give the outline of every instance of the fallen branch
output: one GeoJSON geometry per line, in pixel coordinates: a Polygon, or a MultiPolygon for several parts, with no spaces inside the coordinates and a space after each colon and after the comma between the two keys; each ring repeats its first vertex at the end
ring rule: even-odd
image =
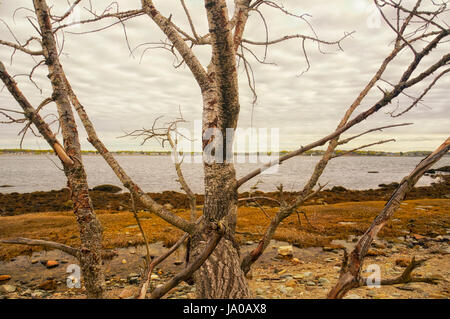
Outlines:
{"type": "MultiPolygon", "coordinates": [[[[6,239],[0,240],[0,243],[7,244],[16,244],[32,246],[41,246],[45,248],[60,250],[78,259],[80,258],[80,250],[76,248],[70,246],[55,242],[43,240],[25,238],[17,237],[18,238],[6,239]]],[[[108,260],[112,258],[118,254],[114,251],[108,250],[101,251],[102,259],[108,260]]]]}
{"type": "Polygon", "coordinates": [[[385,206],[381,213],[375,218],[371,225],[357,243],[354,249],[349,256],[345,259],[341,270],[341,274],[338,282],[330,291],[327,297],[331,299],[338,299],[343,297],[350,290],[360,286],[360,274],[363,262],[369,248],[375,237],[391,217],[398,208],[408,192],[412,189],[419,179],[427,170],[447,153],[450,148],[450,137],[431,154],[421,161],[412,172],[410,175],[404,178],[385,206]]]}

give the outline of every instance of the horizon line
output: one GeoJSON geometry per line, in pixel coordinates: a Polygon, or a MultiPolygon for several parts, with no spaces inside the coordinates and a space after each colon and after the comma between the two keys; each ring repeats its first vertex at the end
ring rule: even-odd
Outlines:
{"type": "MultiPolygon", "coordinates": [[[[412,153],[432,153],[432,151],[420,150],[398,151],[384,151],[372,150],[368,149],[366,150],[356,150],[350,153],[364,153],[371,152],[391,154],[412,153]]],[[[54,149],[31,149],[9,148],[0,148],[0,152],[41,152],[54,153],[54,149]]],[[[174,151],[162,150],[111,150],[110,153],[164,153],[169,154],[174,151]]],[[[296,150],[282,150],[277,152],[275,151],[253,152],[233,152],[233,154],[253,154],[282,153],[288,153],[296,150]]],[[[318,149],[319,150],[310,150],[304,153],[325,152],[325,150],[318,149]]],[[[82,152],[89,153],[100,153],[96,150],[81,150],[82,152]]],[[[352,149],[338,149],[340,150],[335,150],[335,152],[350,152],[352,149]]],[[[194,154],[200,154],[203,152],[190,151],[192,152],[181,152],[179,153],[194,154]]]]}

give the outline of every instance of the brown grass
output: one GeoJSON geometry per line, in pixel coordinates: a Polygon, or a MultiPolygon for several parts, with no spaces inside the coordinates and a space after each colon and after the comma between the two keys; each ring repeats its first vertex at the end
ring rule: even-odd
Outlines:
{"type": "MultiPolygon", "coordinates": [[[[303,215],[300,215],[300,224],[297,215],[292,215],[281,224],[276,233],[274,239],[290,242],[301,247],[328,245],[333,239],[345,239],[350,235],[361,235],[384,206],[384,201],[344,203],[323,206],[323,205],[308,206],[303,209],[312,225],[308,225],[303,215]],[[340,224],[348,221],[352,224],[340,224]]],[[[79,236],[75,218],[71,212],[50,212],[46,213],[33,213],[15,216],[0,217],[0,238],[23,237],[50,240],[73,246],[79,246],[79,236]]],[[[396,238],[410,232],[423,235],[429,235],[433,233],[445,234],[450,224],[450,199],[423,199],[406,201],[396,213],[393,218],[381,232],[380,237],[396,238]]],[[[98,210],[97,214],[104,228],[104,247],[108,249],[144,243],[132,213],[128,212],[113,213],[110,211],[98,210]]],[[[258,208],[250,207],[239,207],[237,230],[247,234],[238,236],[239,241],[258,240],[270,221],[258,208]]],[[[162,241],[167,245],[172,245],[182,233],[161,219],[149,213],[141,212],[139,216],[143,227],[150,242],[162,241]]],[[[21,245],[4,245],[0,246],[0,260],[6,260],[22,254],[29,254],[33,251],[39,251],[40,247],[29,247],[21,245]]],[[[185,218],[189,218],[189,212],[185,210],[178,210],[177,214],[185,218]]],[[[276,213],[276,209],[267,207],[266,211],[272,216],[276,213]]]]}

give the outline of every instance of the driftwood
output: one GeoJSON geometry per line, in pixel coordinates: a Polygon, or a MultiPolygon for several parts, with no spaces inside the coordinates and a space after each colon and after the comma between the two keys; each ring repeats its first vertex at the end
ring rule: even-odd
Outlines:
{"type": "MultiPolygon", "coordinates": [[[[341,298],[350,290],[354,288],[359,287],[361,282],[360,275],[364,259],[375,237],[392,216],[399,206],[401,202],[423,174],[434,164],[447,153],[450,148],[450,137],[444,143],[431,154],[420,162],[411,173],[411,174],[404,178],[389,200],[380,214],[376,217],[371,225],[358,241],[354,249],[348,257],[348,260],[344,260],[343,265],[338,283],[332,288],[328,294],[329,299],[341,298]]],[[[421,264],[421,262],[417,262],[413,259],[411,266],[411,270],[421,264]]],[[[410,278],[407,273],[404,278],[410,278]]]]}

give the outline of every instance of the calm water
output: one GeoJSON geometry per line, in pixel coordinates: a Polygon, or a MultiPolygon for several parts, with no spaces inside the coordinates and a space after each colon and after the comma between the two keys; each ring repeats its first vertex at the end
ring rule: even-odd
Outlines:
{"type": "MultiPolygon", "coordinates": [[[[398,182],[405,176],[409,174],[422,158],[418,157],[342,157],[331,160],[320,180],[322,184],[329,182],[328,187],[339,185],[349,189],[365,189],[376,188],[382,183],[398,182]],[[368,173],[370,171],[378,171],[378,174],[368,173]]],[[[19,192],[19,193],[60,189],[66,186],[65,177],[56,158],[52,155],[0,155],[0,185],[13,185],[14,187],[0,188],[0,192],[4,193],[19,192]]],[[[147,192],[159,192],[167,190],[180,191],[173,163],[170,156],[121,155],[116,157],[118,161],[135,181],[147,192]]],[[[278,172],[260,176],[259,189],[263,191],[274,191],[276,186],[282,183],[286,191],[299,190],[307,180],[320,157],[301,156],[289,160],[279,167],[278,172]]],[[[89,186],[93,187],[102,184],[111,184],[122,186],[118,179],[100,156],[96,155],[88,155],[83,158],[87,170],[89,186]]],[[[203,173],[201,164],[185,163],[183,167],[184,174],[194,192],[203,193],[203,173]]],[[[240,177],[262,164],[236,164],[237,176],[240,177]]],[[[450,157],[446,155],[435,167],[450,165],[450,157]]],[[[434,179],[424,176],[417,185],[428,185],[434,179]]],[[[255,179],[241,187],[240,191],[246,191],[259,180],[255,179]]]]}

